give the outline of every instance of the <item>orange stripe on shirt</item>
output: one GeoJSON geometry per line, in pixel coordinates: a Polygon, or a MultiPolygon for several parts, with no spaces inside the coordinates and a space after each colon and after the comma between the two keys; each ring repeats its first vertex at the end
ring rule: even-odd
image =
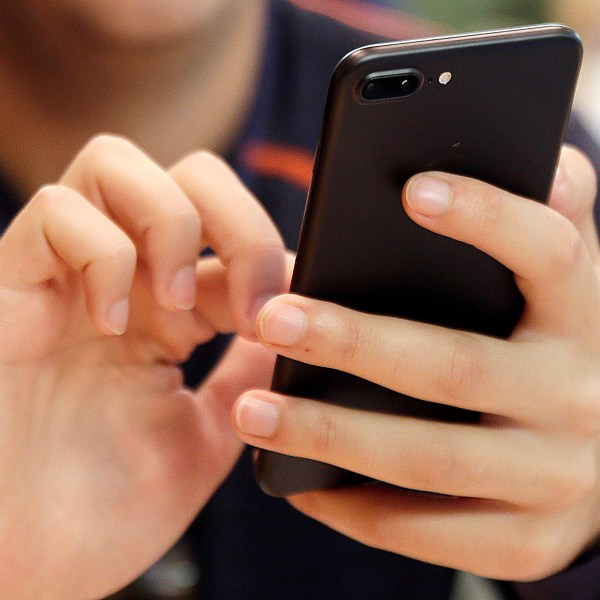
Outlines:
{"type": "Polygon", "coordinates": [[[257,174],[261,176],[277,178],[286,181],[307,191],[311,182],[314,157],[312,153],[301,148],[265,142],[254,142],[249,144],[242,150],[242,160],[245,165],[257,174]]]}
{"type": "Polygon", "coordinates": [[[431,23],[399,10],[370,4],[360,0],[287,0],[292,4],[301,9],[323,15],[356,29],[360,30],[390,39],[408,39],[432,35],[439,32],[431,23]]]}

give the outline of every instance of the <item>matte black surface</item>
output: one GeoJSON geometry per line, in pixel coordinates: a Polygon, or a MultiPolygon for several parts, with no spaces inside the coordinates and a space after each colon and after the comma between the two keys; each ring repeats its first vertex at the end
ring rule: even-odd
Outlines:
{"type": "MultiPolygon", "coordinates": [[[[333,74],[324,120],[318,159],[304,219],[291,291],[371,313],[396,316],[507,338],[522,313],[523,300],[511,272],[488,256],[470,246],[424,230],[407,218],[401,203],[401,191],[408,178],[419,171],[440,170],[475,177],[534,200],[545,201],[550,191],[569,112],[581,56],[580,42],[573,32],[561,26],[539,26],[478,34],[372,46],[356,50],[342,60],[333,74]],[[361,93],[369,77],[411,69],[423,75],[419,89],[407,97],[366,101],[361,93]],[[442,72],[452,72],[452,80],[445,86],[437,81],[442,72]]],[[[316,367],[278,357],[272,389],[288,394],[366,409],[452,421],[477,421],[478,414],[410,398],[344,373],[316,367]]],[[[257,479],[264,490],[278,496],[315,489],[359,482],[357,475],[313,461],[260,450],[256,466],[257,479]]]]}

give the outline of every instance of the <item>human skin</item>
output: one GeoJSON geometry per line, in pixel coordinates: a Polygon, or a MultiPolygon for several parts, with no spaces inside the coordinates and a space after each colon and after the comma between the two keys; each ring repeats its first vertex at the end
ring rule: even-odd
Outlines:
{"type": "Polygon", "coordinates": [[[233,426],[243,440],[258,447],[331,463],[404,488],[445,495],[416,495],[402,489],[375,485],[302,494],[289,498],[294,507],[365,544],[500,580],[535,580],[562,570],[600,534],[600,306],[599,251],[592,210],[596,187],[594,169],[577,150],[567,147],[563,152],[549,207],[520,198],[480,182],[442,173],[415,176],[408,184],[402,199],[407,212],[419,225],[478,247],[512,269],[526,301],[525,313],[508,341],[386,317],[358,313],[335,305],[288,294],[269,301],[258,316],[257,335],[265,347],[282,355],[308,363],[346,371],[408,395],[484,413],[478,425],[451,424],[353,410],[259,390],[247,392],[237,402],[232,415],[233,426]]]}
{"type": "MultiPolygon", "coordinates": [[[[248,401],[258,394],[282,417],[270,439],[242,436],[253,443],[307,454],[398,483],[444,491],[453,474],[463,473],[461,440],[488,458],[465,472],[472,485],[506,447],[500,435],[510,436],[508,449],[541,448],[542,476],[530,455],[520,471],[507,456],[473,515],[486,524],[478,535],[469,501],[414,500],[397,491],[350,490],[293,498],[294,505],[361,541],[428,560],[485,573],[491,551],[503,557],[497,575],[520,579],[559,568],[597,534],[595,395],[573,394],[573,375],[577,374],[577,390],[589,391],[599,370],[594,317],[597,313],[596,241],[590,214],[593,183],[589,166],[580,158],[563,157],[564,173],[549,209],[532,206],[475,182],[462,182],[453,208],[438,216],[414,217],[425,227],[472,242],[516,270],[531,307],[515,338],[503,343],[358,315],[337,307],[284,297],[272,302],[297,302],[333,327],[330,338],[283,347],[265,339],[276,303],[261,312],[257,334],[253,317],[265,299],[284,290],[284,250],[276,229],[229,169],[210,152],[193,153],[194,148],[226,149],[251,102],[262,31],[261,1],[224,0],[202,3],[130,0],[108,14],[103,0],[23,0],[0,3],[0,165],[27,203],[0,240],[0,402],[2,410],[0,468],[0,596],[15,599],[87,599],[103,596],[132,580],[171,546],[226,475],[242,447],[228,424],[232,404],[245,390],[266,388],[275,350],[313,360],[371,377],[388,386],[461,405],[476,397],[475,407],[504,418],[490,419],[476,440],[447,431],[431,452],[427,445],[394,448],[418,423],[388,418],[376,420],[378,448],[362,414],[257,392],[246,396],[233,412],[243,426],[248,401]],[[177,364],[218,330],[240,333],[231,351],[199,390],[183,389],[177,364]],[[535,236],[493,228],[487,241],[469,238],[473,219],[483,226],[496,214],[498,222],[540,223],[535,236]],[[554,541],[561,531],[569,543],[543,557],[544,540],[554,541]],[[505,400],[510,407],[545,407],[533,415],[502,412],[505,400]],[[220,259],[195,262],[199,249],[214,246],[220,259]],[[439,377],[428,380],[431,347],[437,348],[439,377]],[[404,349],[413,369],[398,372],[398,348],[404,349]],[[228,101],[203,84],[207,79],[229,90],[228,101]],[[458,552],[452,541],[474,542],[478,552],[458,552]],[[413,451],[409,475],[396,470],[407,452],[413,451]],[[509,562],[516,546],[534,562],[509,562]],[[101,130],[116,131],[136,141],[137,146],[120,137],[94,135],[101,130]],[[460,395],[457,375],[479,394],[460,395]],[[508,486],[512,475],[533,478],[524,486],[508,486]],[[501,516],[484,512],[500,494],[501,516]],[[315,423],[330,423],[325,440],[315,423]],[[553,378],[539,376],[541,359],[553,378]],[[547,498],[534,495],[543,488],[556,491],[547,498]],[[353,515],[342,509],[349,498],[353,503],[353,515]],[[447,364],[467,365],[464,370],[448,370],[447,364]],[[258,334],[268,351],[252,343],[258,334]],[[499,393],[496,381],[512,384],[499,393]],[[379,432],[395,440],[385,446],[379,432]],[[384,325],[388,334],[371,339],[384,325]]],[[[427,440],[440,430],[414,430],[427,440]]]]}
{"type": "MultiPolygon", "coordinates": [[[[7,598],[80,599],[100,597],[126,584],[158,558],[178,538],[228,472],[242,447],[229,426],[230,411],[241,438],[265,447],[326,460],[400,485],[454,494],[482,495],[481,501],[412,498],[399,491],[373,488],[322,493],[291,499],[295,506],[358,540],[430,561],[511,579],[533,577],[561,567],[597,533],[597,523],[595,354],[593,318],[581,325],[597,300],[595,266],[597,251],[590,212],[594,176],[585,160],[569,149],[563,154],[561,176],[553,195],[554,210],[504,194],[481,183],[437,175],[459,185],[449,212],[425,218],[431,228],[467,240],[471,230],[480,231],[481,238],[471,240],[516,269],[528,300],[553,290],[557,298],[528,313],[512,340],[503,342],[354,313],[343,308],[278,294],[284,287],[284,249],[278,234],[264,212],[222,160],[204,152],[188,156],[166,172],[126,139],[100,136],[85,146],[55,185],[44,187],[30,200],[0,240],[0,320],[2,327],[0,398],[3,413],[0,488],[4,507],[0,521],[0,591],[7,598]],[[183,388],[177,366],[195,346],[221,331],[236,331],[251,341],[255,335],[272,351],[273,317],[279,302],[300,306],[318,327],[304,327],[302,341],[276,347],[282,353],[357,373],[399,390],[493,413],[479,432],[364,414],[258,391],[268,386],[273,354],[239,338],[211,377],[196,392],[183,388]],[[499,224],[519,221],[540,223],[533,243],[517,242],[499,224]],[[272,438],[248,436],[247,425],[257,422],[257,400],[268,403],[272,438]],[[220,259],[195,260],[199,249],[209,243],[220,259]],[[575,373],[581,393],[564,393],[575,373]],[[580,301],[574,314],[555,300],[580,301]],[[540,276],[528,289],[528,264],[540,276]],[[457,540],[478,550],[456,552],[457,540]],[[275,295],[263,311],[254,316],[267,297],[275,295]],[[494,235],[485,236],[486,223],[493,225],[494,235]],[[568,211],[574,226],[556,211],[568,211]],[[409,360],[399,370],[398,355],[409,360]],[[542,545],[557,538],[565,544],[542,545]]],[[[414,209],[428,192],[418,185],[406,195],[414,209]]]]}
{"type": "Polygon", "coordinates": [[[132,580],[164,553],[185,528],[233,464],[240,447],[227,426],[228,406],[250,380],[267,381],[265,354],[248,348],[240,362],[241,339],[213,376],[196,394],[183,388],[177,363],[217,331],[235,330],[252,339],[252,319],[258,299],[283,288],[282,241],[268,218],[220,159],[196,148],[225,149],[242,124],[253,94],[265,20],[261,0],[118,0],[24,0],[0,4],[0,162],[4,175],[26,204],[0,241],[0,297],[4,426],[2,499],[5,506],[0,531],[3,545],[0,596],[14,598],[91,598],[107,594],[132,580]],[[198,251],[209,243],[225,261],[196,261],[198,251]],[[118,132],[142,145],[153,158],[122,137],[96,135],[104,131],[118,132]],[[238,217],[250,218],[242,230],[238,217]],[[233,195],[222,198],[231,185],[233,195]]]}
{"type": "Polygon", "coordinates": [[[4,412],[1,495],[4,509],[0,524],[1,551],[0,596],[8,598],[94,598],[108,594],[134,579],[173,544],[229,470],[241,448],[228,427],[229,406],[250,381],[267,383],[271,357],[241,339],[254,339],[252,319],[263,296],[282,290],[285,267],[282,241],[268,217],[222,161],[198,148],[224,150],[240,128],[253,95],[264,25],[263,3],[259,0],[127,0],[111,3],[100,0],[25,0],[0,4],[0,162],[4,175],[26,203],[0,241],[1,401],[4,412]],[[198,345],[218,332],[235,330],[242,335],[211,378],[197,391],[185,390],[177,365],[198,345]],[[196,263],[199,250],[210,243],[219,258],[196,263]],[[121,137],[96,134],[105,131],[120,133],[138,144],[121,137]]]}
{"type": "Polygon", "coordinates": [[[126,139],[100,135],[86,145],[56,184],[42,188],[26,205],[0,240],[0,402],[3,413],[0,487],[3,509],[0,519],[0,596],[8,598],[98,598],[122,587],[146,569],[176,541],[232,467],[242,447],[229,428],[229,411],[236,396],[252,382],[267,385],[272,361],[270,354],[240,337],[210,378],[197,391],[185,389],[178,365],[199,345],[220,332],[235,331],[252,341],[254,316],[264,297],[285,289],[285,249],[272,221],[225,163],[206,151],[187,156],[166,172],[126,139]],[[210,244],[218,258],[196,259],[201,249],[210,244]]]}
{"type": "Polygon", "coordinates": [[[204,147],[223,155],[242,126],[255,93],[265,25],[265,4],[263,0],[174,0],[126,0],[112,3],[101,0],[21,0],[0,4],[0,141],[0,164],[14,186],[28,199],[43,184],[57,180],[73,157],[90,138],[105,131],[132,138],[166,169],[186,154],[204,147]]]}

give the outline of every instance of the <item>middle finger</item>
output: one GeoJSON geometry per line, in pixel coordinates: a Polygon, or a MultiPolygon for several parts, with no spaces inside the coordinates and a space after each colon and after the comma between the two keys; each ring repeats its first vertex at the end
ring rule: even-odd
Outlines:
{"type": "MultiPolygon", "coordinates": [[[[544,205],[509,193],[479,181],[446,173],[420,174],[411,179],[405,189],[405,206],[409,215],[423,227],[472,245],[493,257],[515,273],[517,282],[527,301],[526,314],[529,323],[549,334],[578,333],[588,327],[589,315],[595,313],[599,294],[595,273],[589,252],[575,225],[555,211],[544,205]]],[[[572,186],[571,195],[588,194],[593,185],[574,185],[575,178],[570,177],[565,184],[572,186]]],[[[581,170],[580,177],[592,177],[588,170],[581,170]]]]}
{"type": "MultiPolygon", "coordinates": [[[[418,322],[362,313],[333,304],[293,295],[285,295],[272,299],[259,314],[258,336],[261,343],[283,356],[311,364],[347,372],[390,389],[425,401],[436,402],[548,427],[564,426],[566,419],[572,419],[573,403],[564,401],[574,396],[572,381],[579,375],[574,372],[572,350],[568,343],[550,344],[533,340],[518,343],[418,322]],[[538,410],[541,399],[545,410],[538,410]]],[[[583,373],[578,380],[585,381],[583,373]]]]}

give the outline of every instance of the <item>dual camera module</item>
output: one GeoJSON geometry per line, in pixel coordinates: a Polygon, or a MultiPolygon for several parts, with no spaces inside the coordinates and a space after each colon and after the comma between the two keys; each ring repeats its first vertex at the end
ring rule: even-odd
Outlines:
{"type": "MultiPolygon", "coordinates": [[[[401,98],[409,96],[418,90],[424,79],[423,75],[419,72],[415,70],[408,70],[400,72],[370,75],[363,83],[361,89],[361,95],[362,99],[368,101],[387,100],[401,98]]],[[[445,85],[449,84],[452,78],[452,74],[448,71],[440,74],[437,80],[441,85],[445,85]]],[[[429,78],[427,83],[433,83],[433,78],[429,78]]]]}

